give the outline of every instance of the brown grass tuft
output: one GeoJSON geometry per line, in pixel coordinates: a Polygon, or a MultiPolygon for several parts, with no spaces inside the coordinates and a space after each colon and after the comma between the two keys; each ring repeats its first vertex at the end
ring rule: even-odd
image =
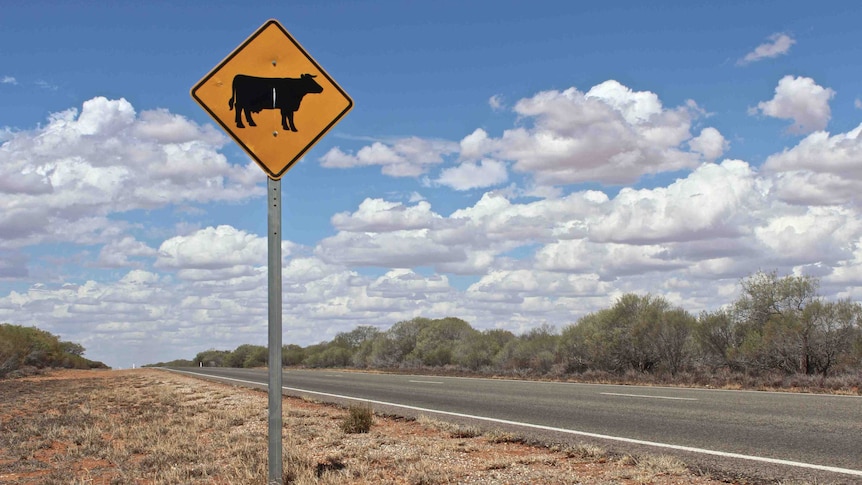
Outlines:
{"type": "Polygon", "coordinates": [[[368,406],[349,406],[347,415],[343,419],[341,423],[341,430],[346,433],[368,433],[372,425],[373,419],[373,412],[368,406]]]}

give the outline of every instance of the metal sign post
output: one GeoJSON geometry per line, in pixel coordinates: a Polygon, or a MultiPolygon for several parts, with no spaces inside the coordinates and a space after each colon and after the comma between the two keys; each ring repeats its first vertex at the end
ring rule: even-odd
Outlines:
{"type": "Polygon", "coordinates": [[[282,440],[282,291],[281,213],[281,180],[268,178],[267,188],[268,218],[268,343],[269,350],[268,361],[268,464],[268,485],[283,485],[282,440]]]}
{"type": "Polygon", "coordinates": [[[268,213],[268,339],[269,392],[268,443],[269,474],[267,484],[283,485],[282,440],[282,338],[281,177],[336,124],[353,108],[353,101],[277,20],[268,20],[192,88],[191,96],[248,154],[268,175],[267,193],[268,213]]]}

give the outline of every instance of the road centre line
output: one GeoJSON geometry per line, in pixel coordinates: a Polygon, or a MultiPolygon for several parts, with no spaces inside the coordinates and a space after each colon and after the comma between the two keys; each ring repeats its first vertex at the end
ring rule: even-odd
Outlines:
{"type": "MultiPolygon", "coordinates": [[[[430,409],[407,405],[374,400],[341,395],[288,387],[283,387],[282,389],[296,392],[314,394],[328,397],[358,401],[374,404],[397,407],[416,411],[433,413],[501,424],[511,425],[562,433],[628,443],[731,458],[803,468],[811,469],[862,477],[862,470],[858,470],[779,459],[734,453],[707,449],[613,436],[534,424],[466,414],[430,409]]],[[[245,380],[170,369],[165,369],[174,372],[233,381],[266,387],[266,383],[245,380]]]]}
{"type": "Polygon", "coordinates": [[[436,381],[416,380],[408,380],[408,382],[413,383],[433,384],[445,384],[441,381],[436,381]]]}
{"type": "Polygon", "coordinates": [[[700,399],[694,398],[675,397],[667,396],[643,395],[635,394],[616,393],[608,392],[600,392],[601,395],[630,397],[647,398],[674,400],[697,401],[700,399]]]}

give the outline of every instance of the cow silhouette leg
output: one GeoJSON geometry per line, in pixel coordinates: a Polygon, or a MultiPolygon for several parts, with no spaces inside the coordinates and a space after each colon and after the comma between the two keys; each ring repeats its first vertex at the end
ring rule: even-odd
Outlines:
{"type": "Polygon", "coordinates": [[[237,128],[243,128],[245,127],[242,122],[242,110],[241,108],[237,106],[236,108],[235,121],[237,128]]]}
{"type": "Polygon", "coordinates": [[[257,126],[255,122],[253,121],[250,110],[246,109],[245,112],[246,121],[247,121],[249,126],[253,127],[257,126]]]}
{"type": "Polygon", "coordinates": [[[282,118],[283,118],[282,125],[285,130],[290,129],[293,133],[298,131],[294,123],[294,111],[288,111],[283,113],[282,118]],[[286,116],[289,126],[284,123],[284,119],[286,116]]]}

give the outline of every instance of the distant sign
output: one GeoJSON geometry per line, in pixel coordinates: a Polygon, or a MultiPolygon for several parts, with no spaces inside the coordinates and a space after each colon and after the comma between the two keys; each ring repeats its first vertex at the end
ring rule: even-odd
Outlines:
{"type": "Polygon", "coordinates": [[[353,106],[353,101],[346,93],[276,20],[269,20],[238,47],[192,88],[191,95],[252,158],[257,162],[270,178],[278,179],[338,122],[342,119],[353,106]]]}

